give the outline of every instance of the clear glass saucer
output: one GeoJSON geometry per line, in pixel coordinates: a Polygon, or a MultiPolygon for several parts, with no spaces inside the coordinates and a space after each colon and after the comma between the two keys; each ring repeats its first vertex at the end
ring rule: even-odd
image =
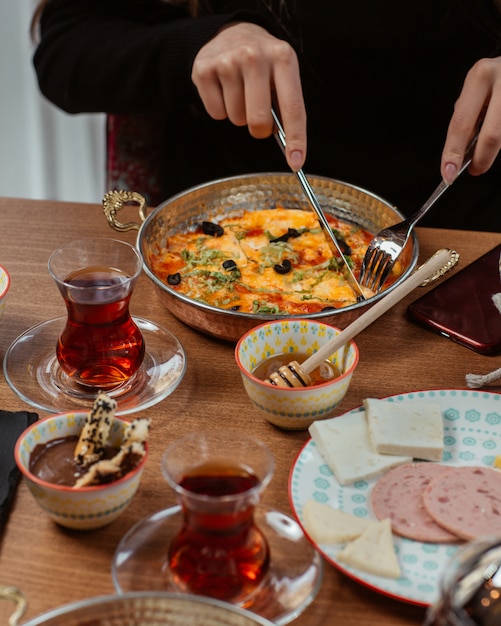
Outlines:
{"type": "MultiPolygon", "coordinates": [[[[278,625],[286,624],[300,615],[316,596],[323,578],[323,560],[307,539],[298,523],[281,512],[259,505],[255,512],[255,521],[268,540],[271,557],[270,568],[265,580],[252,596],[248,597],[240,606],[272,621],[278,625]]],[[[168,571],[167,554],[169,544],[181,528],[182,519],[181,506],[176,506],[158,512],[142,520],[129,530],[118,546],[112,562],[112,574],[113,582],[118,593],[137,591],[161,591],[182,592],[172,581],[168,571]]]]}
{"type": "MultiPolygon", "coordinates": [[[[61,317],[44,322],[29,329],[15,339],[5,354],[3,366],[6,380],[15,393],[24,401],[36,408],[53,413],[74,410],[84,411],[92,407],[97,391],[74,383],[60,368],[55,354],[56,342],[65,325],[66,317],[61,317]]],[[[164,328],[144,318],[132,317],[141,330],[145,342],[146,352],[142,365],[136,374],[125,383],[107,392],[118,404],[116,415],[124,415],[145,409],[157,403],[173,392],[182,380],[186,369],[186,356],[183,348],[175,336],[164,328]]]]}

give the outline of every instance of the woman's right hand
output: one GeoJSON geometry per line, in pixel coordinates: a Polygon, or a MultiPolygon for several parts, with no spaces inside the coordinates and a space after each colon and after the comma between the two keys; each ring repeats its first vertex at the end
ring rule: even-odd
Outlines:
{"type": "Polygon", "coordinates": [[[477,129],[480,121],[482,125],[474,153],[472,162],[468,170],[472,175],[479,175],[485,173],[491,166],[501,150],[501,57],[495,58],[485,58],[477,61],[467,74],[459,97],[455,104],[454,111],[449,126],[442,156],[441,169],[443,179],[450,184],[455,180],[464,157],[466,147],[477,129]]]}
{"type": "Polygon", "coordinates": [[[290,168],[296,171],[303,167],[307,150],[306,127],[306,115],[297,56],[290,44],[273,36],[263,28],[253,23],[239,22],[227,25],[200,50],[195,58],[192,69],[192,78],[208,114],[216,120],[228,119],[237,126],[247,125],[251,135],[257,138],[264,138],[273,133],[272,102],[276,99],[287,141],[286,157],[290,168]]]}

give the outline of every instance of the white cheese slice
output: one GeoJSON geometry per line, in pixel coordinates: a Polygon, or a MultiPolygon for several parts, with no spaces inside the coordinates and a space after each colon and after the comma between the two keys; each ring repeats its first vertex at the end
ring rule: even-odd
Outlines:
{"type": "Polygon", "coordinates": [[[344,486],[357,481],[371,478],[384,471],[398,465],[412,461],[412,456],[383,455],[374,451],[370,442],[365,411],[346,414],[325,420],[317,420],[310,425],[309,431],[321,455],[332,471],[340,485],[344,486]]]}
{"type": "Polygon", "coordinates": [[[309,499],[303,507],[303,517],[304,527],[306,531],[315,542],[321,544],[332,544],[350,541],[361,535],[364,530],[370,525],[378,524],[377,520],[359,517],[355,515],[336,509],[328,504],[309,499]]]}
{"type": "Polygon", "coordinates": [[[400,578],[401,571],[394,547],[390,519],[388,518],[370,526],[356,539],[344,547],[337,555],[337,560],[350,566],[372,574],[390,578],[400,578]]]}
{"type": "Polygon", "coordinates": [[[444,449],[443,436],[443,422],[440,404],[433,402],[412,401],[408,402],[392,402],[384,400],[368,398],[364,400],[370,439],[375,451],[382,454],[399,455],[409,455],[417,459],[432,461],[441,461],[444,449]]]}

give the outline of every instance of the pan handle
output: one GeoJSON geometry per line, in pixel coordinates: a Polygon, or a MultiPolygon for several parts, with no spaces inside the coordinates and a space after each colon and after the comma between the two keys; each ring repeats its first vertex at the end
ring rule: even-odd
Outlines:
{"type": "Polygon", "coordinates": [[[114,229],[122,232],[132,230],[139,230],[141,223],[133,222],[124,223],[119,221],[116,217],[117,213],[126,205],[133,203],[137,203],[141,222],[145,222],[147,215],[146,199],[139,193],[126,190],[113,190],[106,193],[103,198],[103,210],[109,224],[114,229]]]}
{"type": "Polygon", "coordinates": [[[22,592],[15,587],[0,584],[0,600],[3,599],[12,600],[17,605],[14,611],[11,615],[8,622],[8,626],[18,626],[21,618],[25,611],[27,606],[27,602],[22,592]]]}

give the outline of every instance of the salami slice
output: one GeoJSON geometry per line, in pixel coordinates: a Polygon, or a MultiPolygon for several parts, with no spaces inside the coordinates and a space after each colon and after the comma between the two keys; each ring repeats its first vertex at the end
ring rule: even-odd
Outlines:
{"type": "Polygon", "coordinates": [[[472,540],[485,535],[494,534],[501,535],[501,473],[497,470],[488,467],[468,466],[454,467],[446,474],[438,475],[430,481],[423,495],[423,501],[427,511],[436,522],[465,540],[472,540]]]}
{"type": "Polygon", "coordinates": [[[458,541],[458,537],[437,523],[428,513],[424,506],[423,499],[423,494],[431,480],[448,472],[450,468],[439,464],[428,462],[415,462],[398,466],[390,470],[376,482],[371,493],[371,503],[373,511],[378,519],[390,518],[393,532],[404,537],[421,542],[440,543],[449,543],[458,541]]]}

